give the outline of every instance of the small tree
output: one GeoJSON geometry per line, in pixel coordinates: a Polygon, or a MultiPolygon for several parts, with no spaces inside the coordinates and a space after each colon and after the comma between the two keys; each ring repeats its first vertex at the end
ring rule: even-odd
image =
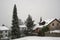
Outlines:
{"type": "Polygon", "coordinates": [[[50,31],[49,30],[48,26],[44,26],[42,29],[43,33],[44,32],[50,31]]]}
{"type": "Polygon", "coordinates": [[[20,30],[18,22],[17,11],[16,5],[14,5],[13,13],[13,17],[11,30],[11,35],[13,39],[21,37],[20,36],[20,30]]]}
{"type": "Polygon", "coordinates": [[[45,35],[45,32],[49,31],[48,24],[46,27],[45,25],[42,29],[42,34],[45,35]]]}

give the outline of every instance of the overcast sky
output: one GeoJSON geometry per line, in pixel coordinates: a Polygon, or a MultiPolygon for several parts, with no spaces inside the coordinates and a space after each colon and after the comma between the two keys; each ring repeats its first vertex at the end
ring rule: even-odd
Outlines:
{"type": "Polygon", "coordinates": [[[44,20],[52,18],[60,18],[60,0],[0,0],[0,25],[5,24],[7,26],[11,26],[12,17],[14,4],[16,4],[17,8],[17,11],[19,19],[22,19],[23,21],[26,20],[26,19],[29,13],[32,17],[34,21],[35,20],[37,22],[39,22],[39,18],[42,17],[43,19],[44,20]]]}

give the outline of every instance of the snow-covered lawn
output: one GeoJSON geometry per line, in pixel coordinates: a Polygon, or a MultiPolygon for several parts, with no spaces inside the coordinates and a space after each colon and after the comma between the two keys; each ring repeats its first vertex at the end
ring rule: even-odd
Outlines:
{"type": "Polygon", "coordinates": [[[26,37],[21,38],[17,39],[13,39],[16,40],[60,40],[60,37],[42,37],[38,36],[40,37],[36,36],[28,36],[26,37]]]}

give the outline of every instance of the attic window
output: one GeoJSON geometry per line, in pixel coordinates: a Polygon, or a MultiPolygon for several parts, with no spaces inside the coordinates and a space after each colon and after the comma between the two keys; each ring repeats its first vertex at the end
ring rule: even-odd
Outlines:
{"type": "Polygon", "coordinates": [[[51,25],[54,26],[54,23],[51,25]]]}
{"type": "Polygon", "coordinates": [[[59,23],[57,23],[57,26],[59,26],[59,23]]]}

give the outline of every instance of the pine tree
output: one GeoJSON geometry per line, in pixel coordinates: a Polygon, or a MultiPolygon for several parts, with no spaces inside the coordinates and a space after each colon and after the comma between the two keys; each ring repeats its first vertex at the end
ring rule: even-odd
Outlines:
{"type": "Polygon", "coordinates": [[[12,39],[19,38],[20,36],[20,30],[18,22],[17,11],[16,5],[14,5],[13,14],[12,26],[11,30],[12,29],[11,31],[12,39]]]}
{"type": "Polygon", "coordinates": [[[26,21],[26,25],[28,29],[32,29],[34,26],[34,21],[33,21],[31,16],[29,14],[28,17],[26,21]]]}

